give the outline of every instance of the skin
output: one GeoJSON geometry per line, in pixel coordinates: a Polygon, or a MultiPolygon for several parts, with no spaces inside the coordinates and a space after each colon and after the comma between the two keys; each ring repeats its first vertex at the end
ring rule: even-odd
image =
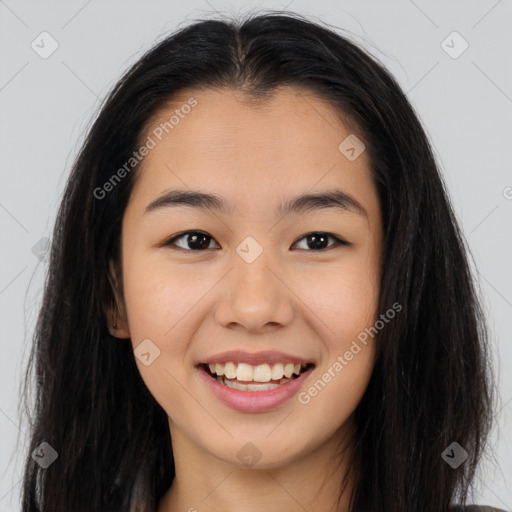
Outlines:
{"type": "Polygon", "coordinates": [[[369,338],[368,343],[307,405],[299,402],[296,395],[276,409],[262,413],[240,413],[218,401],[199,377],[196,363],[223,351],[241,348],[251,352],[278,350],[317,362],[316,367],[300,390],[305,391],[351,347],[358,334],[377,320],[382,238],[382,227],[379,203],[366,151],[350,162],[337,147],[351,132],[328,103],[304,89],[285,87],[261,105],[248,104],[241,93],[230,89],[186,90],[156,115],[143,138],[192,96],[199,104],[145,157],[122,223],[122,291],[114,336],[130,339],[134,349],[147,338],[160,349],[160,355],[148,367],[135,358],[146,386],[168,415],[177,477],[160,502],[158,512],[199,511],[220,512],[348,510],[348,494],[357,476],[352,470],[338,510],[335,505],[340,492],[341,470],[350,469],[345,455],[333,461],[333,456],[342,441],[350,450],[353,428],[352,415],[368,384],[374,364],[376,338],[369,338]],[[284,200],[303,193],[324,191],[338,187],[356,199],[366,210],[367,216],[340,210],[325,210],[275,217],[274,208],[284,200]],[[144,213],[147,205],[168,190],[179,188],[213,192],[233,202],[235,210],[231,216],[179,206],[144,213]],[[174,242],[180,247],[164,246],[164,242],[186,230],[199,230],[211,236],[202,252],[192,250],[187,235],[174,242]],[[252,236],[264,250],[250,265],[235,250],[248,235],[252,236]],[[314,231],[332,234],[352,244],[346,247],[329,238],[326,251],[315,249],[304,237],[314,231]],[[252,467],[245,466],[236,455],[250,441],[262,456],[252,467]]]}

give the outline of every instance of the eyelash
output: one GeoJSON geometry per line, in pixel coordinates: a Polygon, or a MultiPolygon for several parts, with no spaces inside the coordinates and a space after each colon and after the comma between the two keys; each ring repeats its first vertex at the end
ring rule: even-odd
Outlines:
{"type": "MultiPolygon", "coordinates": [[[[337,243],[326,248],[317,250],[311,249],[300,249],[309,252],[318,252],[322,253],[327,251],[337,246],[350,246],[351,244],[332,234],[324,232],[314,231],[304,235],[296,241],[293,245],[296,245],[300,241],[310,235],[324,235],[332,239],[337,243]]],[[[162,245],[167,246],[175,246],[171,249],[176,250],[183,252],[197,252],[204,252],[210,249],[197,250],[189,249],[185,249],[181,247],[176,246],[174,242],[188,235],[193,234],[197,234],[204,235],[214,241],[214,238],[204,232],[191,230],[184,232],[173,237],[167,241],[162,245]]]]}

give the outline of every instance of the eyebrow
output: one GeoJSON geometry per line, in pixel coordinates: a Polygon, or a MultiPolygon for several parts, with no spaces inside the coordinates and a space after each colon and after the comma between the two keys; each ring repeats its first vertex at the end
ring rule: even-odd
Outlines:
{"type": "MultiPolygon", "coordinates": [[[[276,217],[284,216],[290,213],[304,213],[326,209],[335,209],[355,213],[367,217],[367,212],[357,200],[340,189],[335,189],[322,192],[305,194],[293,197],[282,203],[276,209],[276,217]]],[[[145,213],[167,208],[179,206],[188,206],[204,210],[211,209],[228,216],[233,214],[234,208],[232,204],[225,199],[215,194],[194,190],[171,190],[152,201],[146,208],[145,213]]]]}

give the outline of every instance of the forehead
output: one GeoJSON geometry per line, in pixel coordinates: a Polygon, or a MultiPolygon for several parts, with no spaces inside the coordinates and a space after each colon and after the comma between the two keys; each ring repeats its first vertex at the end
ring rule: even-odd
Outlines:
{"type": "Polygon", "coordinates": [[[252,100],[239,91],[227,88],[182,91],[153,116],[146,131],[148,135],[159,129],[166,143],[176,152],[180,152],[180,146],[193,147],[203,156],[206,151],[210,157],[223,158],[241,157],[256,151],[261,154],[270,154],[293,162],[308,153],[311,159],[318,158],[318,150],[338,151],[338,145],[351,131],[346,121],[333,106],[307,89],[287,86],[277,89],[268,99],[252,100]],[[192,97],[197,104],[179,117],[173,114],[184,109],[192,97]],[[167,122],[173,117],[173,127],[167,122]]]}
{"type": "Polygon", "coordinates": [[[226,88],[205,90],[191,89],[179,93],[153,116],[141,139],[151,138],[156,143],[139,167],[140,176],[135,189],[149,201],[169,188],[185,188],[218,191],[232,202],[240,202],[239,206],[261,208],[261,201],[267,201],[272,196],[282,199],[311,190],[341,187],[349,193],[357,194],[362,202],[371,202],[373,190],[369,169],[369,158],[364,150],[357,159],[350,161],[339,147],[354,132],[332,105],[308,90],[292,87],[279,88],[269,99],[255,103],[248,100],[241,92],[226,88]],[[191,108],[185,106],[196,104],[191,108]]]}

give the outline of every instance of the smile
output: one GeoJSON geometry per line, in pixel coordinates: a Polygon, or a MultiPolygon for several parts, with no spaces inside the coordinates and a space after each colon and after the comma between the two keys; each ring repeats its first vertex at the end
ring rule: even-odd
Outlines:
{"type": "Polygon", "coordinates": [[[256,355],[238,351],[221,354],[197,365],[200,375],[212,395],[225,405],[240,412],[263,412],[271,410],[286,402],[299,391],[316,366],[314,363],[285,354],[273,352],[263,352],[256,355]]]}
{"type": "Polygon", "coordinates": [[[250,392],[264,391],[271,390],[292,381],[311,366],[307,364],[282,363],[253,365],[245,363],[240,363],[229,362],[225,363],[216,363],[205,366],[205,370],[220,383],[232,389],[250,392]]]}

